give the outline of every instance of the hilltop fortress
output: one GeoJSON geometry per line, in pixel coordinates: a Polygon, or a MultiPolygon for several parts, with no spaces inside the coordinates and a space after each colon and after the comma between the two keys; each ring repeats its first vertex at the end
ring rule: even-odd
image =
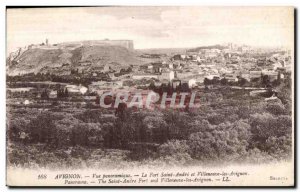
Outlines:
{"type": "Polygon", "coordinates": [[[67,49],[72,50],[78,48],[82,46],[118,46],[126,48],[129,50],[134,50],[134,45],[133,40],[111,40],[107,39],[101,40],[90,40],[76,41],[57,43],[51,44],[47,38],[45,41],[40,44],[31,44],[27,46],[23,47],[19,47],[16,51],[11,52],[8,56],[7,61],[9,64],[14,60],[18,60],[19,57],[26,51],[32,49],[57,50],[55,49],[67,49]]]}
{"type": "Polygon", "coordinates": [[[126,48],[129,50],[134,50],[134,45],[133,40],[111,40],[107,39],[101,40],[90,40],[78,41],[64,42],[60,43],[50,44],[48,39],[44,40],[46,41],[39,44],[31,44],[27,46],[23,47],[20,47],[17,51],[10,53],[11,56],[15,58],[15,57],[20,55],[25,51],[31,49],[39,48],[40,49],[75,49],[82,46],[118,46],[126,48]]]}
{"type": "Polygon", "coordinates": [[[76,65],[80,70],[93,68],[93,70],[103,66],[108,63],[114,63],[113,65],[127,66],[141,63],[138,57],[133,50],[134,46],[132,40],[88,40],[56,43],[52,43],[47,38],[39,44],[33,44],[20,48],[14,52],[11,52],[7,58],[6,63],[7,73],[11,75],[15,75],[28,73],[47,72],[59,73],[64,74],[76,65]]]}

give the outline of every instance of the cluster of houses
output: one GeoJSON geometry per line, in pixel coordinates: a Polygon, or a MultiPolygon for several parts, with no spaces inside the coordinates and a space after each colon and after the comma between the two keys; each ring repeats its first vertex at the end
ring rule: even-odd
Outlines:
{"type": "MultiPolygon", "coordinates": [[[[125,85],[125,81],[136,81],[141,82],[148,86],[150,85],[150,80],[155,82],[155,86],[159,86],[163,84],[171,84],[173,87],[180,84],[187,84],[190,89],[196,86],[200,86],[204,83],[205,79],[211,80],[216,79],[220,80],[225,79],[229,82],[237,82],[242,78],[249,82],[255,79],[261,78],[263,76],[268,76],[269,80],[273,81],[279,78],[284,78],[285,74],[291,71],[292,67],[292,59],[290,51],[274,50],[254,50],[248,46],[237,46],[230,44],[226,46],[205,47],[200,49],[187,50],[185,54],[180,54],[170,55],[154,62],[138,66],[132,66],[124,68],[125,73],[117,72],[113,63],[102,66],[101,71],[96,71],[89,75],[100,78],[87,86],[79,85],[73,85],[69,84],[62,87],[71,95],[78,95],[92,97],[88,94],[94,93],[93,98],[97,95],[100,95],[107,91],[115,91],[135,89],[139,87],[125,85]],[[109,78],[106,80],[99,77],[105,74],[109,78]]],[[[32,93],[37,97],[41,97],[41,92],[34,93],[36,89],[32,88],[8,88],[9,95],[17,95],[20,93],[32,93]]],[[[58,91],[55,87],[48,90],[49,98],[57,98],[58,91]]],[[[77,71],[73,73],[81,73],[77,71]]]]}
{"type": "Polygon", "coordinates": [[[250,81],[261,77],[267,75],[271,82],[279,78],[284,78],[284,73],[291,71],[292,65],[292,59],[290,53],[276,50],[257,50],[255,51],[248,46],[235,46],[231,44],[227,46],[201,49],[197,51],[187,51],[186,54],[180,54],[174,55],[167,61],[151,63],[141,66],[138,72],[132,74],[131,78],[135,80],[148,79],[154,79],[161,82],[168,80],[170,82],[180,80],[188,83],[190,87],[203,83],[205,79],[225,79],[229,82],[236,82],[242,78],[250,82],[250,81]]]}

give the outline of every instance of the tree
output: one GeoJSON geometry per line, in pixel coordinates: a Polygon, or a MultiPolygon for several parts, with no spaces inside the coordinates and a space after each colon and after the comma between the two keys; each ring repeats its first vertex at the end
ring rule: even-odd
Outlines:
{"type": "Polygon", "coordinates": [[[153,81],[152,81],[149,86],[150,91],[151,90],[155,90],[156,88],[156,87],[153,81]]]}
{"type": "Polygon", "coordinates": [[[226,78],[222,78],[220,82],[222,86],[223,85],[227,85],[228,84],[228,80],[226,78]]]}
{"type": "Polygon", "coordinates": [[[166,123],[166,133],[165,135],[167,140],[172,139],[187,139],[190,133],[189,127],[186,125],[191,121],[191,117],[186,113],[175,111],[166,111],[168,112],[164,113],[164,119],[166,123]]]}
{"type": "Polygon", "coordinates": [[[267,111],[272,114],[275,115],[282,115],[287,114],[288,110],[287,112],[285,108],[281,103],[269,103],[266,107],[266,111],[267,111]]]}
{"type": "Polygon", "coordinates": [[[190,149],[188,144],[187,144],[186,140],[171,140],[161,145],[158,149],[159,156],[163,159],[169,163],[174,164],[178,164],[180,165],[185,164],[192,160],[192,159],[189,153],[190,153],[190,149]]]}
{"type": "Polygon", "coordinates": [[[253,146],[258,148],[262,150],[267,150],[266,146],[266,142],[268,138],[275,137],[287,136],[287,137],[291,136],[292,132],[292,121],[291,116],[287,115],[280,115],[276,117],[268,113],[259,114],[257,113],[250,116],[250,121],[252,136],[252,140],[253,146]]]}
{"type": "Polygon", "coordinates": [[[135,117],[130,113],[125,117],[127,118],[120,119],[122,118],[117,118],[115,122],[110,126],[106,129],[104,138],[105,142],[106,145],[113,148],[128,149],[130,143],[135,142],[138,140],[136,139],[141,139],[140,135],[142,127],[142,122],[140,117],[135,117]]]}
{"type": "Polygon", "coordinates": [[[125,112],[127,108],[127,104],[125,103],[119,103],[118,107],[115,111],[115,116],[120,118],[123,119],[124,119],[126,114],[125,113],[125,112]]]}
{"type": "Polygon", "coordinates": [[[76,125],[72,128],[71,135],[71,143],[73,146],[78,145],[87,146],[88,144],[88,137],[89,129],[88,124],[84,123],[81,123],[76,125]]]}
{"type": "Polygon", "coordinates": [[[10,119],[7,128],[8,126],[7,131],[8,137],[10,140],[11,141],[15,141],[20,139],[20,135],[22,132],[26,132],[27,126],[29,122],[29,120],[24,118],[19,118],[15,117],[15,118],[10,119]]]}
{"type": "Polygon", "coordinates": [[[49,99],[49,97],[48,93],[46,89],[44,89],[44,90],[41,94],[41,98],[44,99],[49,99]]]}
{"type": "Polygon", "coordinates": [[[64,93],[64,97],[69,97],[68,89],[66,88],[65,87],[64,93]]]}
{"type": "Polygon", "coordinates": [[[266,87],[266,86],[270,84],[270,80],[268,75],[262,75],[262,79],[261,80],[262,86],[266,87]]]}
{"type": "Polygon", "coordinates": [[[145,138],[148,142],[156,142],[161,143],[165,142],[168,138],[168,133],[167,124],[164,119],[162,114],[158,114],[160,113],[152,115],[147,115],[143,120],[143,127],[145,127],[145,133],[146,135],[141,138],[145,138]]]}
{"type": "Polygon", "coordinates": [[[205,86],[210,85],[210,80],[208,78],[204,78],[204,84],[205,86]]]}
{"type": "Polygon", "coordinates": [[[239,78],[238,82],[240,86],[244,86],[247,82],[248,81],[244,78],[239,78]]]}
{"type": "Polygon", "coordinates": [[[181,88],[181,92],[190,92],[191,91],[189,87],[188,83],[182,83],[181,88]]]}
{"type": "Polygon", "coordinates": [[[38,142],[50,144],[55,141],[57,131],[54,122],[55,117],[50,113],[43,113],[39,115],[35,118],[36,119],[31,120],[27,127],[28,128],[27,132],[29,132],[30,137],[32,140],[32,142],[38,142]]]}
{"type": "Polygon", "coordinates": [[[224,122],[225,120],[225,116],[223,114],[212,112],[214,113],[210,113],[207,119],[208,119],[208,121],[212,124],[217,125],[224,122]]]}
{"type": "Polygon", "coordinates": [[[63,93],[61,88],[60,87],[57,91],[57,96],[58,98],[62,98],[63,97],[63,93]]]}
{"type": "Polygon", "coordinates": [[[248,142],[250,138],[251,134],[250,129],[250,125],[245,121],[237,121],[233,123],[228,122],[213,126],[213,128],[191,134],[188,140],[188,144],[190,148],[192,157],[201,160],[208,161],[213,159],[226,160],[231,160],[236,158],[245,153],[248,146],[248,142]]]}

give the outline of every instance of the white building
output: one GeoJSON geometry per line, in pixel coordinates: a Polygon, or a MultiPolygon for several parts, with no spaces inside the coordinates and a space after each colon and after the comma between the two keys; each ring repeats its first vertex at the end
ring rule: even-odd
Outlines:
{"type": "Polygon", "coordinates": [[[192,87],[196,86],[196,79],[190,79],[188,82],[189,88],[194,88],[192,87]]]}
{"type": "Polygon", "coordinates": [[[78,85],[68,85],[64,88],[67,88],[68,92],[71,93],[78,93],[85,94],[87,92],[88,88],[81,85],[77,86],[78,85]]]}
{"type": "Polygon", "coordinates": [[[160,80],[165,80],[172,81],[173,80],[175,76],[174,71],[165,71],[164,73],[163,71],[159,77],[160,80]]]}

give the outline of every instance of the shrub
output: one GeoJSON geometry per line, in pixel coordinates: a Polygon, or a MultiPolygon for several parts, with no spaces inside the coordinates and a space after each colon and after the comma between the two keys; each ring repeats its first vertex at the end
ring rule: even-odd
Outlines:
{"type": "Polygon", "coordinates": [[[265,163],[269,163],[275,159],[266,152],[264,152],[256,148],[252,148],[254,149],[251,149],[244,154],[239,157],[236,161],[236,162],[246,164],[244,163],[258,164],[265,163]]]}
{"type": "Polygon", "coordinates": [[[222,160],[237,158],[235,157],[245,153],[248,146],[248,141],[251,135],[250,129],[250,125],[246,122],[241,120],[233,123],[228,123],[230,122],[220,124],[213,127],[213,129],[208,129],[204,131],[191,134],[188,141],[188,145],[190,146],[191,152],[191,157],[201,160],[224,159],[222,160]]]}
{"type": "Polygon", "coordinates": [[[187,124],[191,122],[192,118],[186,113],[175,111],[166,111],[164,114],[164,118],[167,125],[167,139],[171,140],[172,139],[176,139],[183,140],[188,138],[190,133],[189,127],[187,127],[187,124]]]}
{"type": "Polygon", "coordinates": [[[271,136],[273,137],[269,137],[266,142],[266,149],[269,154],[278,160],[287,159],[290,157],[292,150],[292,140],[291,136],[283,136],[277,137],[271,136]]]}
{"type": "Polygon", "coordinates": [[[72,146],[78,145],[87,146],[88,144],[88,137],[89,129],[88,125],[84,123],[77,124],[79,125],[74,126],[71,132],[71,138],[70,138],[72,146]]]}
{"type": "Polygon", "coordinates": [[[157,156],[157,154],[154,150],[150,150],[152,149],[145,147],[147,148],[138,148],[132,149],[130,153],[129,153],[127,157],[128,157],[128,159],[136,161],[139,161],[147,159],[155,159],[157,156]]]}
{"type": "Polygon", "coordinates": [[[8,137],[10,140],[11,141],[18,141],[20,140],[20,136],[21,132],[26,132],[26,131],[29,121],[24,119],[25,118],[17,118],[17,117],[15,118],[10,120],[8,124],[7,131],[8,137]]]}
{"type": "Polygon", "coordinates": [[[284,106],[285,105],[283,105],[279,103],[271,103],[266,106],[266,111],[267,111],[272,114],[275,115],[281,115],[286,114],[286,110],[284,106]]]}
{"type": "Polygon", "coordinates": [[[56,127],[54,123],[55,116],[50,113],[40,113],[35,119],[31,120],[27,127],[27,132],[29,133],[31,141],[34,142],[39,142],[43,143],[52,144],[55,139],[57,135],[56,134],[57,132],[56,127]]]}
{"type": "Polygon", "coordinates": [[[208,118],[209,123],[215,125],[217,125],[224,122],[225,120],[225,116],[223,114],[213,113],[211,114],[209,114],[207,120],[208,118]]]}
{"type": "Polygon", "coordinates": [[[145,134],[147,134],[148,138],[148,142],[156,142],[161,143],[165,142],[168,138],[169,137],[167,124],[164,119],[163,116],[158,114],[159,115],[155,115],[147,116],[143,119],[143,125],[145,128],[145,134]]]}
{"type": "Polygon", "coordinates": [[[189,155],[190,149],[186,141],[184,140],[172,140],[161,145],[158,150],[158,153],[161,159],[163,159],[166,163],[171,164],[179,164],[181,165],[189,163],[192,160],[190,154],[189,155]]]}
{"type": "Polygon", "coordinates": [[[100,122],[100,120],[102,115],[102,111],[98,110],[87,110],[82,113],[75,115],[76,118],[86,123],[95,123],[100,122]]]}
{"type": "Polygon", "coordinates": [[[86,148],[84,148],[80,146],[76,146],[72,148],[71,151],[71,157],[76,158],[80,158],[84,160],[88,159],[91,155],[91,152],[86,148]]]}
{"type": "Polygon", "coordinates": [[[258,148],[262,150],[267,150],[271,149],[267,147],[266,142],[270,137],[270,139],[273,137],[278,138],[284,136],[286,136],[287,139],[292,133],[292,120],[290,116],[285,115],[281,115],[277,117],[275,117],[272,115],[268,113],[264,113],[262,114],[255,114],[250,116],[251,131],[253,135],[252,140],[253,146],[258,148]]]}
{"type": "Polygon", "coordinates": [[[207,120],[197,120],[199,119],[197,115],[196,118],[196,119],[189,123],[188,123],[187,127],[188,126],[190,130],[190,135],[191,133],[202,132],[210,131],[215,128],[214,127],[214,126],[210,124],[207,120]]]}

